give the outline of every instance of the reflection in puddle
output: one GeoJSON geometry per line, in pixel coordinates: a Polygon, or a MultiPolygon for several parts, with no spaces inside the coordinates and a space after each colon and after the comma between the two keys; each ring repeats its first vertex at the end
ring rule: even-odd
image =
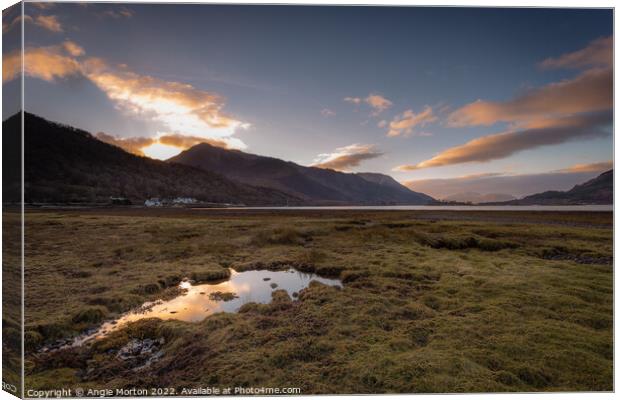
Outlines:
{"type": "Polygon", "coordinates": [[[252,302],[259,303],[270,303],[273,290],[286,290],[291,297],[308,286],[311,281],[315,280],[327,285],[342,287],[340,280],[323,278],[316,275],[297,271],[293,269],[282,271],[255,270],[242,272],[237,272],[231,269],[230,279],[222,283],[193,285],[187,281],[181,282],[180,287],[185,290],[183,294],[171,300],[165,301],[146,302],[138,311],[133,311],[126,314],[114,321],[104,323],[98,330],[93,333],[76,338],[72,345],[80,345],[94,338],[100,338],[130,322],[147,318],[172,319],[190,322],[199,322],[209,315],[220,312],[235,312],[244,304],[252,302]],[[234,293],[236,297],[230,299],[227,293],[234,293]]]}

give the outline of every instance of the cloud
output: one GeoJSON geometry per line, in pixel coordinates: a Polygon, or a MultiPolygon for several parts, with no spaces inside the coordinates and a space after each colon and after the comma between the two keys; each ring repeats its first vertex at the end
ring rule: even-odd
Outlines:
{"type": "Polygon", "coordinates": [[[426,168],[472,162],[482,162],[504,158],[518,152],[543,146],[558,144],[570,141],[608,136],[610,132],[606,129],[613,123],[613,113],[609,111],[574,116],[558,119],[539,121],[534,125],[518,130],[505,132],[478,138],[459,146],[449,148],[428,160],[412,165],[402,165],[394,168],[394,171],[408,171],[426,168]]]}
{"type": "Polygon", "coordinates": [[[321,115],[325,117],[331,117],[337,114],[329,108],[325,108],[321,110],[321,115]]]}
{"type": "Polygon", "coordinates": [[[62,27],[56,16],[52,15],[44,16],[46,15],[40,15],[35,17],[33,22],[37,25],[46,29],[50,31],[58,33],[63,31],[62,27]]]}
{"type": "Polygon", "coordinates": [[[142,150],[144,148],[157,142],[155,138],[138,137],[128,138],[123,138],[104,133],[105,132],[99,132],[93,136],[104,142],[121,148],[128,152],[138,155],[143,156],[145,155],[142,150]]]}
{"type": "Polygon", "coordinates": [[[159,144],[159,145],[177,148],[177,153],[201,143],[207,143],[216,147],[229,148],[228,143],[221,140],[208,139],[200,137],[187,136],[176,134],[164,134],[157,137],[137,137],[125,138],[112,135],[103,132],[99,132],[93,136],[104,142],[121,148],[130,153],[141,156],[145,156],[145,150],[151,146],[159,144]]]}
{"type": "MultiPolygon", "coordinates": [[[[52,81],[56,79],[78,74],[81,72],[80,64],[74,59],[67,54],[67,50],[64,45],[35,48],[26,48],[24,51],[24,72],[29,76],[48,81],[52,81]]],[[[3,56],[3,83],[12,80],[19,76],[21,69],[21,50],[16,50],[3,56]]]]}
{"type": "Polygon", "coordinates": [[[227,148],[225,149],[231,148],[229,143],[225,140],[220,140],[200,137],[180,135],[178,134],[169,134],[158,137],[157,142],[165,145],[177,147],[183,150],[190,148],[198,144],[202,143],[206,143],[216,147],[227,148]]]}
{"type": "Polygon", "coordinates": [[[437,120],[437,118],[433,113],[431,106],[426,106],[422,112],[415,114],[412,109],[407,110],[402,114],[397,116],[390,122],[387,136],[392,137],[403,135],[409,135],[413,134],[413,130],[417,125],[422,127],[437,120]]]}
{"type": "Polygon", "coordinates": [[[367,144],[353,144],[345,147],[337,148],[334,153],[319,154],[312,166],[320,168],[344,171],[351,169],[349,168],[359,166],[362,161],[379,157],[384,153],[377,150],[375,145],[367,144]]]}
{"type": "Polygon", "coordinates": [[[125,18],[130,18],[134,16],[134,11],[129,9],[126,7],[119,7],[121,8],[111,10],[107,10],[101,13],[100,15],[104,17],[108,17],[116,19],[125,18]]]}
{"type": "Polygon", "coordinates": [[[70,56],[77,57],[84,55],[85,53],[84,49],[80,46],[76,44],[76,43],[69,40],[68,40],[62,43],[64,48],[70,56]]]}
{"type": "Polygon", "coordinates": [[[370,93],[366,98],[356,97],[346,97],[342,100],[353,104],[358,105],[365,103],[373,109],[372,116],[376,116],[387,109],[393,105],[392,101],[381,95],[370,93]]]}
{"type": "MultiPolygon", "coordinates": [[[[34,18],[28,15],[24,14],[23,17],[20,15],[16,17],[9,23],[3,23],[3,33],[7,33],[20,24],[22,20],[29,23],[33,23],[36,25],[48,30],[52,32],[58,33],[63,32],[62,26],[58,20],[57,16],[51,15],[47,16],[43,15],[39,15],[34,18]]],[[[40,4],[38,3],[28,3],[31,4],[40,4]]]]}
{"type": "Polygon", "coordinates": [[[597,111],[610,109],[613,104],[613,70],[609,68],[602,69],[596,68],[582,73],[575,78],[547,85],[530,91],[507,102],[490,102],[479,100],[469,104],[453,112],[448,118],[448,125],[455,127],[482,125],[491,125],[497,122],[520,122],[555,116],[569,115],[577,113],[597,111]]]}
{"type": "MultiPolygon", "coordinates": [[[[125,66],[115,67],[98,58],[83,59],[84,50],[74,42],[66,41],[60,45],[37,48],[27,48],[24,53],[25,72],[27,76],[38,78],[50,82],[73,75],[82,75],[91,81],[105,93],[118,109],[125,113],[156,121],[162,125],[162,132],[158,132],[158,136],[171,135],[180,135],[197,138],[223,146],[242,149],[247,147],[240,139],[232,136],[240,129],[248,128],[249,124],[241,121],[224,112],[225,100],[217,93],[200,89],[188,84],[172,81],[167,81],[133,72],[125,66]]],[[[3,82],[14,79],[19,75],[21,68],[20,52],[16,51],[3,56],[3,82]]]]}
{"type": "Polygon", "coordinates": [[[593,163],[585,164],[576,164],[567,168],[561,169],[556,172],[564,173],[576,173],[595,172],[599,173],[613,169],[613,161],[606,161],[604,162],[593,163]]]}
{"type": "Polygon", "coordinates": [[[362,103],[362,99],[358,97],[346,97],[343,99],[346,103],[347,102],[358,105],[362,103]]]}
{"type": "Polygon", "coordinates": [[[454,111],[448,118],[448,125],[455,127],[482,125],[491,125],[497,122],[530,122],[537,119],[612,109],[613,103],[613,41],[612,37],[598,39],[590,43],[586,48],[554,58],[549,58],[539,64],[545,68],[575,68],[586,69],[574,78],[552,83],[542,87],[533,89],[511,100],[503,102],[491,102],[479,100],[454,111]]]}
{"type": "Polygon", "coordinates": [[[592,139],[609,135],[609,128],[613,122],[612,112],[613,102],[613,72],[611,60],[612,48],[612,38],[602,38],[594,41],[584,49],[555,58],[550,58],[542,62],[545,68],[587,68],[575,77],[532,89],[510,100],[502,102],[494,102],[479,100],[454,111],[448,116],[448,125],[455,127],[490,125],[500,122],[506,122],[510,124],[508,129],[501,133],[480,137],[462,145],[450,148],[425,161],[415,164],[396,166],[395,171],[409,171],[424,168],[472,162],[482,162],[505,158],[518,152],[543,146],[554,145],[576,140],[592,139]]]}
{"type": "Polygon", "coordinates": [[[28,5],[31,5],[43,10],[45,10],[53,8],[55,4],[52,2],[29,2],[28,5]]]}
{"type": "Polygon", "coordinates": [[[368,105],[374,109],[373,115],[377,115],[392,106],[393,103],[389,100],[381,95],[375,94],[371,94],[364,100],[368,105]]]}
{"type": "Polygon", "coordinates": [[[31,17],[27,15],[18,15],[9,23],[7,23],[3,22],[3,34],[5,34],[12,30],[15,26],[17,26],[21,23],[22,19],[26,22],[33,22],[32,17],[31,17]]]}
{"type": "Polygon", "coordinates": [[[134,115],[152,118],[166,126],[171,132],[191,136],[224,140],[233,148],[245,148],[245,144],[237,138],[230,137],[238,130],[249,127],[249,124],[240,121],[227,114],[223,110],[225,101],[219,94],[198,89],[188,84],[171,81],[166,81],[146,75],[139,75],[125,68],[120,69],[111,67],[99,59],[90,59],[83,63],[83,73],[115,102],[117,107],[123,111],[134,115]]]}
{"type": "Polygon", "coordinates": [[[589,44],[586,48],[570,53],[568,53],[556,58],[547,58],[539,64],[541,68],[545,69],[572,68],[610,67],[613,67],[613,37],[609,36],[596,39],[589,44]]]}
{"type": "MultiPolygon", "coordinates": [[[[585,170],[572,170],[572,166],[561,170],[534,174],[510,174],[498,172],[468,175],[451,178],[410,180],[402,183],[412,190],[425,193],[435,198],[444,199],[457,194],[469,193],[490,194],[506,194],[519,198],[529,195],[549,190],[570,190],[575,184],[580,184],[595,177],[609,168],[585,170]]],[[[588,165],[604,165],[604,162],[588,165]]]]}

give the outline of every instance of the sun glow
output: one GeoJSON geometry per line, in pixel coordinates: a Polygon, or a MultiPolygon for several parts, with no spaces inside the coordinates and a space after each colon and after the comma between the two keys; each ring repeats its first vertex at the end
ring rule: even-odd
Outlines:
{"type": "Polygon", "coordinates": [[[141,151],[148,157],[155,159],[161,160],[165,160],[175,156],[179,154],[183,149],[175,146],[172,146],[159,143],[154,143],[142,148],[141,151]]]}

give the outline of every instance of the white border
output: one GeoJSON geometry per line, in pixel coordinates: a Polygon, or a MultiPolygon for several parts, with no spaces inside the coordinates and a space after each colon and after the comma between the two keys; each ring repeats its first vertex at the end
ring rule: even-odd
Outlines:
{"type": "MultiPolygon", "coordinates": [[[[275,0],[267,1],[252,0],[238,1],[193,1],[157,0],[145,1],[135,0],[133,1],[104,1],[108,3],[193,3],[216,4],[279,4],[302,5],[340,5],[401,6],[486,7],[519,7],[592,8],[615,8],[615,2],[607,0],[591,0],[587,1],[567,0],[478,0],[474,2],[465,0],[436,0],[431,2],[425,1],[404,0],[374,1],[338,0],[337,2],[326,0],[300,1],[296,0],[282,1],[275,0]]],[[[419,399],[450,399],[456,396],[460,399],[500,399],[505,397],[516,400],[525,399],[531,400],[540,396],[547,398],[560,399],[573,399],[577,398],[598,399],[608,399],[615,398],[614,393],[520,393],[516,394],[461,394],[421,395],[396,395],[366,396],[364,397],[401,398],[410,396],[419,399]]],[[[615,344],[618,337],[618,331],[616,325],[616,317],[620,302],[615,294],[620,287],[614,273],[614,389],[618,378],[618,369],[615,364],[619,356],[618,348],[615,344]]],[[[24,249],[23,188],[23,156],[22,159],[22,256],[24,249]]],[[[614,254],[618,248],[620,240],[615,234],[615,227],[619,217],[614,212],[614,254]]],[[[9,0],[0,0],[1,9],[4,9],[17,2],[9,0]]],[[[334,396],[294,396],[300,399],[322,399],[334,396]]],[[[16,398],[5,391],[0,391],[0,400],[16,398]]],[[[618,65],[618,55],[616,51],[616,41],[614,41],[614,66],[618,65]]],[[[619,145],[615,138],[614,128],[614,161],[619,145]]],[[[24,299],[22,295],[22,333],[23,335],[24,299]]],[[[618,82],[614,79],[614,101],[618,86],[618,82]]],[[[618,176],[614,173],[614,188],[618,187],[618,176]]],[[[24,289],[23,259],[22,261],[22,294],[24,289]]],[[[618,110],[614,108],[614,122],[618,120],[618,110]]],[[[22,77],[22,111],[24,107],[23,82],[22,77]]],[[[359,396],[337,396],[346,399],[353,399],[359,396]]],[[[614,209],[618,204],[618,197],[614,196],[614,209]]],[[[238,399],[251,399],[256,397],[234,397],[238,399]]],[[[23,39],[24,33],[22,23],[22,52],[24,44],[23,39]]],[[[616,23],[616,16],[614,11],[614,34],[616,23]]],[[[24,370],[24,366],[22,361],[22,378],[24,370]]],[[[23,354],[23,339],[22,341],[22,356],[23,354]]],[[[23,378],[22,380],[22,394],[23,392],[23,378]]],[[[78,1],[64,1],[68,2],[80,2],[78,1]]],[[[0,164],[0,177],[2,168],[0,164]]],[[[0,97],[2,92],[0,87],[0,97]]]]}

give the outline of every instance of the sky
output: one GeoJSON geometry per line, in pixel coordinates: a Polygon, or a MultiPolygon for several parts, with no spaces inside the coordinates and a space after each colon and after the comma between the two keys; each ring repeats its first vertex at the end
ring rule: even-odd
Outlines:
{"type": "MultiPolygon", "coordinates": [[[[24,23],[25,63],[25,110],[82,129],[137,154],[164,159],[201,142],[344,172],[383,172],[412,188],[440,198],[476,187],[481,193],[505,193],[518,197],[535,192],[534,188],[565,190],[612,167],[613,151],[613,15],[610,9],[584,9],[250,6],[83,3],[26,3],[23,17],[14,12],[3,12],[3,87],[10,92],[19,89],[19,52],[6,43],[19,35],[20,24],[24,23]]],[[[3,116],[11,114],[11,104],[4,104],[3,116]]]]}

